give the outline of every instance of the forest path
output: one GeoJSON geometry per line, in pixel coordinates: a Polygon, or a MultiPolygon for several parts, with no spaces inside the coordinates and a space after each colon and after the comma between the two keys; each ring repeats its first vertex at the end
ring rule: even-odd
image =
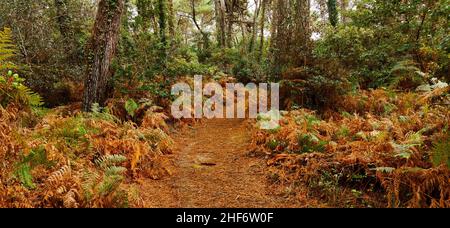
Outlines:
{"type": "Polygon", "coordinates": [[[175,171],[172,176],[161,180],[145,180],[141,190],[145,207],[181,208],[195,208],[202,207],[213,208],[222,207],[231,208],[242,207],[246,208],[265,207],[275,208],[280,207],[294,207],[283,197],[274,195],[267,192],[267,185],[264,171],[265,165],[264,159],[247,156],[247,150],[251,137],[244,120],[234,119],[212,119],[196,125],[192,128],[173,135],[176,145],[176,149],[172,158],[175,165],[175,171]]]}

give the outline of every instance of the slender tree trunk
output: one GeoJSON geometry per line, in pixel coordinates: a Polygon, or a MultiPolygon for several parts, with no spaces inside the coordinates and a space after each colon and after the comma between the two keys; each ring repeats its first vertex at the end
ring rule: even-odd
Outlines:
{"type": "Polygon", "coordinates": [[[327,4],[328,12],[328,16],[330,23],[333,27],[336,27],[338,24],[339,19],[338,17],[337,0],[328,0],[327,4]]]}
{"type": "Polygon", "coordinates": [[[246,48],[245,48],[248,42],[247,39],[246,31],[246,27],[245,23],[241,18],[240,28],[241,26],[242,40],[242,44],[241,51],[243,54],[246,50],[246,48]]]}
{"type": "Polygon", "coordinates": [[[261,7],[261,4],[259,0],[255,0],[254,2],[255,2],[256,9],[254,13],[252,24],[252,33],[250,42],[249,47],[249,52],[253,52],[254,48],[254,45],[256,41],[257,31],[258,31],[257,24],[257,19],[259,15],[261,7]]]}
{"type": "Polygon", "coordinates": [[[153,31],[156,37],[159,37],[160,35],[159,20],[158,22],[157,15],[153,14],[150,15],[150,19],[153,29],[153,31]]]}
{"type": "Polygon", "coordinates": [[[258,56],[258,61],[261,62],[264,48],[264,33],[265,29],[266,11],[266,7],[268,0],[262,0],[261,5],[261,9],[260,26],[260,40],[258,56]]]}
{"type": "Polygon", "coordinates": [[[228,19],[227,26],[226,37],[227,47],[231,48],[233,46],[232,42],[233,32],[233,23],[232,18],[233,18],[231,14],[228,14],[228,19]]]}
{"type": "Polygon", "coordinates": [[[196,14],[197,15],[195,7],[195,0],[191,0],[192,14],[192,18],[194,23],[196,27],[199,31],[202,36],[203,45],[203,49],[209,49],[209,37],[208,33],[204,32],[197,20],[196,14]]]}
{"type": "Polygon", "coordinates": [[[55,3],[56,11],[56,17],[60,33],[65,39],[69,37],[70,35],[70,24],[71,20],[70,16],[68,12],[68,0],[55,0],[54,3],[55,3]]]}
{"type": "Polygon", "coordinates": [[[158,19],[160,43],[161,43],[160,52],[160,66],[165,67],[167,55],[167,43],[166,24],[167,20],[166,7],[166,0],[158,0],[158,19]]]}
{"type": "Polygon", "coordinates": [[[94,103],[98,103],[102,106],[106,99],[106,92],[107,84],[111,74],[110,69],[111,63],[115,55],[119,36],[119,31],[121,22],[121,18],[124,8],[124,0],[101,0],[99,4],[95,24],[88,48],[88,71],[85,83],[83,107],[83,111],[89,111],[94,103]]]}
{"type": "Polygon", "coordinates": [[[344,25],[345,24],[347,23],[347,19],[346,15],[347,9],[349,5],[349,0],[340,0],[341,16],[341,21],[344,25]]]}
{"type": "Polygon", "coordinates": [[[218,46],[222,48],[226,46],[227,42],[226,41],[226,34],[225,23],[226,25],[225,18],[225,10],[226,12],[225,5],[225,0],[216,0],[214,1],[215,5],[216,23],[217,36],[218,46]]]}
{"type": "Polygon", "coordinates": [[[151,27],[151,20],[152,22],[151,16],[151,12],[150,14],[151,9],[150,6],[151,8],[150,0],[136,0],[136,4],[137,12],[142,21],[141,24],[142,28],[144,31],[148,31],[151,27]]]}
{"type": "Polygon", "coordinates": [[[236,2],[235,0],[229,0],[225,2],[227,14],[226,15],[227,18],[226,19],[227,24],[226,25],[226,39],[227,47],[230,48],[233,46],[233,34],[234,16],[234,10],[236,2]]]}
{"type": "Polygon", "coordinates": [[[287,0],[273,0],[272,8],[273,14],[271,33],[270,56],[272,68],[272,77],[275,79],[279,79],[282,68],[286,65],[286,59],[291,58],[287,56],[288,47],[287,40],[290,35],[287,30],[287,25],[286,21],[288,16],[286,11],[287,11],[287,0]]]}
{"type": "Polygon", "coordinates": [[[328,6],[327,8],[328,2],[330,0],[318,0],[316,1],[319,7],[320,17],[323,21],[326,21],[328,14],[328,6]]]}
{"type": "Polygon", "coordinates": [[[168,22],[169,30],[170,40],[174,40],[176,35],[175,32],[175,24],[174,22],[175,18],[175,14],[173,6],[173,0],[168,0],[168,5],[169,15],[168,22]]]}
{"type": "Polygon", "coordinates": [[[270,41],[269,48],[271,52],[273,52],[275,48],[276,39],[277,33],[276,35],[278,23],[278,17],[277,2],[280,0],[272,0],[271,5],[272,16],[272,20],[270,26],[270,41]]]}

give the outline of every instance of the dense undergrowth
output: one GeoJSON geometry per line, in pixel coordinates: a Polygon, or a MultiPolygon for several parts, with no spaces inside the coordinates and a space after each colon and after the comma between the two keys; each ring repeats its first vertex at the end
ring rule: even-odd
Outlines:
{"type": "Polygon", "coordinates": [[[119,0],[57,0],[53,1],[4,0],[0,6],[0,126],[0,207],[142,207],[136,185],[141,177],[157,179],[172,173],[164,155],[171,152],[168,122],[176,126],[196,123],[196,119],[168,120],[166,111],[174,99],[170,93],[172,84],[182,81],[193,87],[193,76],[200,74],[225,86],[225,82],[280,82],[280,106],[285,112],[279,129],[268,131],[255,129],[252,150],[269,157],[269,180],[290,196],[318,198],[325,206],[354,207],[450,207],[450,134],[449,123],[450,39],[448,27],[449,0],[418,1],[414,0],[391,1],[361,0],[350,1],[262,0],[249,1],[119,0]],[[98,91],[104,98],[88,113],[80,112],[84,88],[98,84],[86,79],[89,70],[106,72],[98,91]],[[98,56],[109,55],[101,66],[90,67],[95,40],[104,41],[109,39],[117,51],[98,50],[98,56]],[[103,24],[100,20],[112,16],[120,19],[115,29],[103,28],[97,31],[118,30],[106,39],[94,29],[103,24]],[[123,3],[123,10],[96,10],[107,4],[123,3]]]}
{"type": "Polygon", "coordinates": [[[143,116],[139,126],[131,121],[121,121],[106,108],[93,107],[92,113],[81,113],[76,105],[48,110],[42,109],[35,101],[39,97],[32,93],[19,81],[19,77],[10,75],[1,76],[0,91],[2,97],[9,97],[0,107],[0,158],[2,162],[0,170],[0,207],[114,207],[143,206],[134,183],[141,177],[157,179],[170,174],[170,169],[163,155],[171,153],[172,141],[167,134],[168,129],[164,122],[165,114],[154,112],[155,109],[148,109],[143,116]]]}
{"type": "Polygon", "coordinates": [[[270,157],[268,161],[269,169],[268,180],[276,186],[283,186],[284,194],[297,194],[302,197],[301,193],[307,192],[307,197],[321,199],[326,206],[339,207],[450,207],[450,137],[449,86],[424,93],[397,93],[383,89],[364,91],[342,97],[334,110],[319,114],[311,110],[299,109],[284,113],[279,129],[268,131],[255,128],[252,146],[254,152],[266,154],[270,157]]]}
{"type": "Polygon", "coordinates": [[[104,109],[95,104],[90,113],[83,113],[79,103],[48,109],[43,107],[43,99],[25,85],[25,79],[14,73],[19,67],[9,60],[15,56],[16,49],[11,39],[11,33],[8,28],[0,33],[0,170],[0,207],[138,207],[142,205],[135,182],[141,177],[158,179],[170,174],[170,167],[163,155],[171,153],[173,143],[168,134],[169,129],[165,121],[167,117],[160,108],[148,102],[136,102],[131,98],[124,102],[120,99],[111,99],[104,109]]]}

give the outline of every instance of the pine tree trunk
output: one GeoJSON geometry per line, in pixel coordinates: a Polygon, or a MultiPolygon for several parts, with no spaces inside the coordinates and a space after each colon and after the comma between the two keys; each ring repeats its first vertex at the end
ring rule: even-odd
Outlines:
{"type": "Polygon", "coordinates": [[[258,57],[258,61],[260,62],[262,58],[264,47],[264,32],[265,28],[266,12],[266,7],[268,0],[262,0],[261,4],[261,10],[260,27],[260,40],[258,57]]]}
{"type": "Polygon", "coordinates": [[[60,33],[66,40],[70,34],[70,17],[68,14],[68,4],[67,0],[55,0],[54,3],[55,3],[56,11],[56,17],[60,33]]]}
{"type": "Polygon", "coordinates": [[[226,25],[225,19],[225,10],[226,12],[225,5],[225,0],[214,0],[215,6],[216,23],[217,37],[218,46],[222,48],[226,46],[226,33],[225,29],[226,25]]]}
{"type": "Polygon", "coordinates": [[[337,0],[328,0],[327,4],[328,8],[328,16],[330,23],[333,27],[336,27],[338,23],[339,19],[338,17],[337,0]]]}
{"type": "Polygon", "coordinates": [[[88,47],[88,63],[87,76],[85,82],[85,86],[83,104],[83,111],[90,111],[94,102],[103,105],[107,98],[106,95],[107,91],[106,90],[108,81],[111,75],[110,69],[111,63],[115,55],[119,36],[119,32],[121,21],[121,17],[124,10],[124,0],[101,0],[99,3],[96,19],[92,35],[88,47]]]}
{"type": "Polygon", "coordinates": [[[158,14],[159,18],[158,22],[159,28],[159,34],[161,46],[160,51],[160,65],[164,68],[166,64],[167,52],[167,42],[166,25],[167,21],[166,4],[165,0],[158,0],[158,14]]]}
{"type": "MultiPolygon", "coordinates": [[[[311,34],[312,36],[311,27],[310,5],[311,6],[310,0],[297,0],[297,5],[296,26],[296,30],[295,34],[296,38],[292,45],[296,46],[298,49],[295,51],[300,59],[296,60],[298,65],[303,66],[307,64],[307,59],[309,59],[311,54],[311,34]],[[295,45],[296,42],[299,45],[295,45]]],[[[297,48],[293,48],[294,51],[297,48]]],[[[296,53],[291,53],[294,55],[296,53]]]]}
{"type": "Polygon", "coordinates": [[[226,8],[226,43],[228,48],[231,48],[233,45],[233,28],[235,17],[234,13],[235,5],[237,4],[236,0],[227,0],[229,1],[223,0],[225,4],[226,8]]]}
{"type": "Polygon", "coordinates": [[[260,13],[261,6],[261,2],[257,0],[255,0],[256,9],[254,13],[252,24],[252,33],[250,42],[249,47],[249,53],[253,52],[256,40],[257,32],[257,19],[260,13]]]}
{"type": "Polygon", "coordinates": [[[170,40],[172,40],[172,42],[175,38],[175,24],[174,22],[175,18],[175,14],[173,6],[173,0],[168,0],[168,7],[169,13],[168,24],[169,28],[170,40]]]}
{"type": "Polygon", "coordinates": [[[346,24],[347,23],[347,19],[346,15],[347,9],[349,5],[349,0],[340,0],[341,16],[341,20],[343,24],[346,24]]]}

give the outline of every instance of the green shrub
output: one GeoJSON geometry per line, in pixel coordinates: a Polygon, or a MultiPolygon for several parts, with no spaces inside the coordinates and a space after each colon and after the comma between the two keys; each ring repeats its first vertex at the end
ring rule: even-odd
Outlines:
{"type": "Polygon", "coordinates": [[[31,150],[31,152],[27,155],[22,157],[22,161],[18,163],[15,172],[15,176],[19,179],[23,186],[29,189],[33,189],[37,187],[33,181],[33,177],[31,173],[32,169],[40,165],[43,165],[47,167],[50,167],[54,164],[47,159],[47,154],[45,148],[41,147],[40,147],[39,148],[31,150]]]}
{"type": "Polygon", "coordinates": [[[13,44],[11,30],[8,28],[4,28],[4,30],[0,32],[0,71],[2,71],[8,69],[13,69],[17,67],[12,63],[13,62],[7,61],[12,57],[14,57],[15,49],[15,45],[13,44]]]}
{"type": "Polygon", "coordinates": [[[244,83],[253,82],[257,82],[265,80],[265,72],[264,65],[256,61],[256,57],[247,55],[243,53],[238,49],[226,48],[228,49],[223,49],[217,50],[212,54],[211,63],[217,65],[220,71],[233,76],[240,82],[244,83]]]}
{"type": "Polygon", "coordinates": [[[450,135],[447,136],[447,137],[439,141],[434,143],[431,158],[433,165],[437,167],[438,166],[444,164],[446,164],[449,169],[450,169],[450,135]]]}

